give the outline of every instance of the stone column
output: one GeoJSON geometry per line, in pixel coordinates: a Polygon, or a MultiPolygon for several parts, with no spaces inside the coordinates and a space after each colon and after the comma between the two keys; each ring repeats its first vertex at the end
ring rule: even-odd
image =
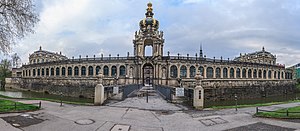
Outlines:
{"type": "Polygon", "coordinates": [[[220,68],[220,73],[221,77],[219,78],[223,79],[223,69],[225,68],[221,67],[220,68]]]}
{"type": "Polygon", "coordinates": [[[237,77],[236,72],[236,68],[234,68],[234,76],[235,80],[237,77]]]}
{"type": "Polygon", "coordinates": [[[97,84],[95,88],[94,101],[94,105],[102,105],[105,99],[104,96],[104,92],[103,79],[104,75],[103,77],[102,71],[97,77],[98,77],[97,84]]]}
{"type": "Polygon", "coordinates": [[[206,67],[203,66],[203,74],[204,76],[202,77],[207,78],[207,73],[206,69],[207,71],[206,67]]]}
{"type": "Polygon", "coordinates": [[[216,77],[216,67],[213,67],[213,79],[217,78],[216,77]]]}
{"type": "Polygon", "coordinates": [[[200,75],[200,71],[199,73],[198,71],[195,77],[196,81],[196,88],[195,86],[193,94],[194,94],[193,98],[194,96],[193,101],[193,106],[197,109],[203,109],[204,107],[204,90],[202,86],[201,85],[201,81],[203,77],[200,75]]]}
{"type": "Polygon", "coordinates": [[[190,66],[186,66],[187,69],[186,72],[187,70],[186,74],[186,78],[190,78],[190,66]]]}

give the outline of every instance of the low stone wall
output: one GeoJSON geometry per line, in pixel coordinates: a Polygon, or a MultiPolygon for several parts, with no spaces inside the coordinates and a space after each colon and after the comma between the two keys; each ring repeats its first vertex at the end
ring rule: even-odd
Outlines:
{"type": "Polygon", "coordinates": [[[216,81],[211,81],[213,80],[207,81],[205,80],[201,83],[205,90],[205,97],[206,101],[230,100],[233,100],[236,94],[239,99],[253,98],[257,98],[264,97],[280,95],[289,94],[295,93],[296,89],[296,82],[291,80],[268,80],[270,81],[262,80],[242,80],[236,81],[238,80],[216,81]]]}
{"type": "MultiPolygon", "coordinates": [[[[255,98],[273,96],[287,94],[295,93],[296,89],[296,82],[291,80],[220,80],[210,80],[206,79],[202,81],[202,85],[205,90],[205,97],[206,101],[230,100],[234,99],[235,93],[240,99],[251,98],[255,98]]],[[[62,92],[64,96],[79,97],[94,98],[94,87],[95,89],[97,78],[72,78],[68,79],[62,78],[49,78],[45,79],[41,78],[13,78],[8,80],[7,81],[6,88],[13,88],[17,89],[34,91],[60,95],[62,92]]],[[[104,86],[110,86],[115,84],[114,79],[103,79],[104,86]]],[[[123,86],[126,82],[128,84],[132,83],[127,79],[119,79],[117,84],[123,83],[123,86]]],[[[191,81],[191,82],[182,85],[186,88],[192,88],[195,82],[191,81]],[[185,85],[191,85],[188,87],[185,85]]]]}

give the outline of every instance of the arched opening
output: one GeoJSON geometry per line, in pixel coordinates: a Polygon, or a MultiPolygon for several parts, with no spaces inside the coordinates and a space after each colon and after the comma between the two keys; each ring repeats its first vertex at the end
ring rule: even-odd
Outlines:
{"type": "Polygon", "coordinates": [[[170,69],[170,74],[171,78],[177,78],[178,74],[177,75],[178,71],[177,73],[177,67],[174,65],[172,65],[170,69]]]}
{"type": "Polygon", "coordinates": [[[253,72],[253,77],[256,78],[257,78],[257,70],[255,68],[253,72]]]}
{"type": "Polygon", "coordinates": [[[242,69],[242,78],[246,78],[246,69],[242,69]]]}
{"type": "Polygon", "coordinates": [[[45,75],[44,70],[44,68],[42,68],[42,73],[41,71],[42,75],[43,77],[45,75]]]}
{"type": "Polygon", "coordinates": [[[46,76],[49,76],[49,68],[46,68],[46,76]]]}
{"type": "Polygon", "coordinates": [[[117,67],[116,66],[112,66],[111,69],[111,76],[117,76],[117,67]]]}
{"type": "Polygon", "coordinates": [[[208,67],[207,70],[207,78],[213,78],[213,74],[214,70],[212,67],[208,67]]]}
{"type": "Polygon", "coordinates": [[[144,56],[152,56],[152,46],[145,46],[145,52],[144,56]]]}
{"type": "Polygon", "coordinates": [[[72,67],[68,67],[68,76],[72,76],[72,67]]]}
{"type": "Polygon", "coordinates": [[[144,56],[152,56],[153,54],[153,40],[149,39],[146,39],[144,42],[144,56]]]}
{"type": "Polygon", "coordinates": [[[108,76],[109,74],[109,70],[108,66],[104,66],[103,69],[103,74],[104,76],[108,76]]]}
{"type": "Polygon", "coordinates": [[[228,78],[228,69],[227,68],[223,68],[223,78],[228,78]]]}
{"type": "Polygon", "coordinates": [[[216,78],[221,78],[221,70],[218,66],[216,69],[216,78]]]}
{"type": "Polygon", "coordinates": [[[126,71],[125,66],[120,66],[120,67],[119,71],[120,69],[119,73],[120,71],[120,76],[125,76],[126,75],[126,71]]]}
{"type": "Polygon", "coordinates": [[[187,70],[186,66],[182,65],[184,66],[181,66],[180,71],[180,77],[182,78],[186,78],[187,76],[187,70]]]}
{"type": "Polygon", "coordinates": [[[193,78],[196,74],[196,68],[193,66],[191,66],[190,69],[190,78],[193,78]]]}
{"type": "Polygon", "coordinates": [[[87,67],[83,66],[81,68],[81,76],[86,76],[86,68],[87,67]]]}
{"type": "Polygon", "coordinates": [[[232,68],[230,68],[230,78],[234,78],[234,69],[232,68]]]}
{"type": "Polygon", "coordinates": [[[64,76],[66,75],[66,68],[64,67],[62,67],[62,73],[61,71],[63,77],[64,76]]]}
{"type": "Polygon", "coordinates": [[[51,74],[49,75],[54,76],[54,68],[51,68],[51,74]]]}
{"type": "Polygon", "coordinates": [[[252,70],[250,69],[248,69],[248,78],[252,78],[252,70]]]}
{"type": "Polygon", "coordinates": [[[198,70],[199,70],[200,74],[200,75],[204,77],[204,69],[201,65],[198,70]]]}
{"type": "Polygon", "coordinates": [[[99,72],[101,68],[99,67],[101,66],[96,66],[96,75],[97,75],[101,72],[99,72]]]}
{"type": "Polygon", "coordinates": [[[154,72],[153,74],[154,69],[152,65],[153,64],[148,64],[150,63],[146,64],[143,66],[143,84],[146,85],[152,85],[153,83],[153,76],[154,72]]]}
{"type": "Polygon", "coordinates": [[[60,70],[58,66],[56,69],[56,76],[59,76],[60,74],[60,70]]]}
{"type": "Polygon", "coordinates": [[[75,65],[74,71],[74,75],[77,76],[79,75],[79,68],[76,66],[75,65]]]}
{"type": "Polygon", "coordinates": [[[241,74],[239,73],[241,73],[240,68],[237,68],[236,73],[236,78],[241,78],[241,74]]]}
{"type": "Polygon", "coordinates": [[[94,68],[91,66],[89,66],[88,69],[89,70],[88,73],[89,76],[93,76],[94,71],[93,73],[94,68]]]}

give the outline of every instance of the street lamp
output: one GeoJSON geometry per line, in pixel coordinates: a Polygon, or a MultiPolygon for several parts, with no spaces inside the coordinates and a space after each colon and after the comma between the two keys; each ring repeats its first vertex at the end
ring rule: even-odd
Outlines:
{"type": "Polygon", "coordinates": [[[235,96],[235,109],[237,112],[237,94],[235,94],[234,98],[235,96]]]}

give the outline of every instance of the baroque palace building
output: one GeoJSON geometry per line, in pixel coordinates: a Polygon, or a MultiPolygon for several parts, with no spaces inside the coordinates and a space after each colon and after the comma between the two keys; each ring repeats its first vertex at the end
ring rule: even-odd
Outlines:
{"type": "Polygon", "coordinates": [[[203,81],[214,81],[218,80],[223,81],[246,81],[280,81],[292,79],[292,73],[282,65],[276,64],[276,56],[265,50],[263,47],[262,51],[241,55],[233,60],[226,59],[207,58],[200,49],[199,55],[191,56],[180,56],[179,54],[171,57],[169,51],[166,56],[163,55],[164,49],[164,32],[159,30],[159,21],[154,18],[153,8],[151,3],[148,3],[148,7],[145,15],[146,17],[139,22],[140,29],[134,33],[133,45],[134,49],[133,56],[129,55],[129,51],[126,57],[117,56],[113,58],[110,54],[107,58],[102,55],[99,57],[94,56],[92,57],[85,56],[77,58],[68,58],[60,53],[52,53],[41,48],[29,56],[29,63],[20,67],[20,72],[15,74],[15,75],[19,74],[21,78],[28,81],[24,83],[29,83],[30,81],[57,80],[61,82],[70,83],[73,81],[87,81],[92,82],[96,80],[99,73],[104,74],[104,85],[121,84],[146,84],[165,85],[177,87],[181,84],[185,87],[191,87],[195,81],[194,77],[198,70],[203,77],[203,81]],[[152,47],[152,56],[145,56],[145,48],[148,46],[152,47]]]}

